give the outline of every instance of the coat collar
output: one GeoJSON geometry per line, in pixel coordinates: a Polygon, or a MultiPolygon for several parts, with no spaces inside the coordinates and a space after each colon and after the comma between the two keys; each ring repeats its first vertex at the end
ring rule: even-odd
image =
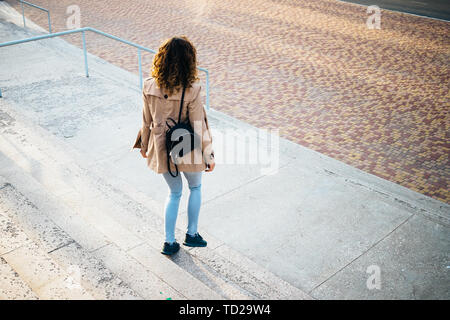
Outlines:
{"type": "MultiPolygon", "coordinates": [[[[170,100],[181,100],[182,90],[175,91],[171,96],[163,89],[159,88],[154,78],[150,77],[144,80],[144,85],[143,92],[148,95],[156,96],[163,99],[170,100]]],[[[190,101],[194,100],[197,96],[201,88],[200,84],[197,82],[193,83],[191,88],[187,88],[185,94],[184,101],[190,101]]]]}

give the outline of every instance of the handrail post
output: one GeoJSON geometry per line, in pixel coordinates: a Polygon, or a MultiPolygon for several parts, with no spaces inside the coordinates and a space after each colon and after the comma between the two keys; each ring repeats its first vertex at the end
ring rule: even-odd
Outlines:
{"type": "Polygon", "coordinates": [[[41,7],[29,2],[22,0],[18,0],[21,4],[24,27],[25,29],[26,27],[26,21],[24,11],[24,5],[27,5],[34,8],[38,9],[42,11],[47,12],[48,23],[49,33],[52,33],[51,29],[51,25],[50,12],[49,10],[41,7]]]}
{"type": "MultiPolygon", "coordinates": [[[[82,33],[82,39],[86,77],[89,77],[88,62],[86,40],[85,34],[87,30],[104,36],[112,39],[129,45],[134,47],[138,49],[138,55],[140,84],[140,88],[142,91],[143,87],[142,60],[142,56],[141,52],[144,51],[151,52],[152,54],[156,54],[156,51],[142,46],[137,44],[117,37],[112,35],[90,27],[85,27],[76,29],[52,33],[37,36],[25,39],[9,41],[8,42],[0,43],[0,47],[10,46],[23,43],[45,39],[52,38],[65,35],[77,33],[82,33]]],[[[210,88],[209,71],[206,69],[200,67],[196,67],[201,71],[206,73],[206,109],[209,110],[210,108],[210,88]]],[[[49,30],[51,31],[51,26],[49,30]]]]}
{"type": "Polygon", "coordinates": [[[85,31],[83,29],[82,34],[83,48],[84,54],[85,70],[86,77],[89,77],[88,66],[87,54],[86,45],[85,35],[85,31]]]}
{"type": "Polygon", "coordinates": [[[20,1],[21,5],[23,20],[24,29],[25,27],[26,29],[26,25],[24,11],[24,5],[22,1],[20,1]]]}
{"type": "Polygon", "coordinates": [[[50,13],[51,12],[47,11],[48,18],[49,32],[50,33],[52,33],[51,24],[50,13]]]}
{"type": "Polygon", "coordinates": [[[142,91],[143,87],[143,81],[142,72],[141,55],[141,50],[142,49],[138,48],[138,60],[139,72],[140,88],[142,91]]]}
{"type": "Polygon", "coordinates": [[[209,91],[210,90],[209,85],[210,85],[209,80],[209,74],[208,70],[205,70],[206,74],[206,107],[208,111],[210,108],[209,91]]]}

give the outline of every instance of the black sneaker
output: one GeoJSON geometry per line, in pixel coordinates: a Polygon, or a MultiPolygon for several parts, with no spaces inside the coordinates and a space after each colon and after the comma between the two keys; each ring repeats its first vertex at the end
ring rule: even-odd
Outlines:
{"type": "Polygon", "coordinates": [[[172,255],[178,252],[180,248],[180,247],[179,243],[175,242],[171,244],[165,242],[162,250],[161,253],[167,255],[172,255]]]}
{"type": "Polygon", "coordinates": [[[207,242],[198,234],[200,233],[196,233],[195,236],[192,236],[188,234],[186,234],[186,236],[185,240],[183,244],[190,247],[205,247],[207,246],[207,242]]]}

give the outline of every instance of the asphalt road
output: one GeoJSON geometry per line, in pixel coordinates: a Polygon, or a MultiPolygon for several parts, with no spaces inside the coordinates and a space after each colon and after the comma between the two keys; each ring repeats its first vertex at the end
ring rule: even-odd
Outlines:
{"type": "Polygon", "coordinates": [[[400,0],[360,0],[358,1],[343,1],[346,2],[350,2],[365,5],[376,5],[380,7],[380,8],[409,13],[424,16],[441,19],[445,20],[450,21],[450,0],[432,0],[422,1],[400,0]]]}

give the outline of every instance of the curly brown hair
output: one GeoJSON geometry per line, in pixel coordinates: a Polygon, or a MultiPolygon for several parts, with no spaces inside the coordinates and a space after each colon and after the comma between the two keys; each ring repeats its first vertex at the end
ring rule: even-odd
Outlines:
{"type": "Polygon", "coordinates": [[[190,88],[192,83],[199,79],[197,76],[197,68],[196,49],[186,36],[168,38],[162,45],[161,45],[158,52],[153,59],[153,65],[151,70],[151,74],[160,88],[164,88],[168,90],[171,95],[175,89],[179,89],[183,86],[190,88]]]}

